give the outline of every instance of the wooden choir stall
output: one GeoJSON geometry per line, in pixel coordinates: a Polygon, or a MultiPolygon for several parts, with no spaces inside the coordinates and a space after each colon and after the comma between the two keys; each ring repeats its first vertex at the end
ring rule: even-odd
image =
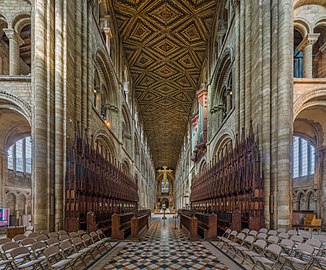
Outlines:
{"type": "MultiPolygon", "coordinates": [[[[252,124],[251,122],[248,136],[245,135],[244,128],[242,132],[241,140],[237,137],[236,142],[234,147],[228,151],[226,155],[219,159],[211,166],[196,176],[193,180],[190,199],[192,212],[200,221],[210,220],[203,215],[214,214],[217,220],[212,226],[216,226],[217,233],[220,233],[227,227],[238,230],[246,227],[252,229],[259,229],[264,226],[263,199],[263,180],[261,174],[261,166],[258,143],[253,132],[252,124]]],[[[206,223],[206,227],[211,225],[206,223]]]]}
{"type": "Polygon", "coordinates": [[[126,224],[130,224],[131,219],[137,210],[138,198],[138,189],[137,184],[131,175],[122,171],[118,162],[108,153],[104,151],[100,151],[99,146],[94,144],[93,141],[88,139],[86,133],[82,136],[78,125],[74,143],[67,153],[67,167],[65,189],[66,202],[65,211],[65,228],[68,232],[83,229],[93,231],[100,228],[110,236],[112,232],[112,216],[116,217],[120,215],[126,224]]]}

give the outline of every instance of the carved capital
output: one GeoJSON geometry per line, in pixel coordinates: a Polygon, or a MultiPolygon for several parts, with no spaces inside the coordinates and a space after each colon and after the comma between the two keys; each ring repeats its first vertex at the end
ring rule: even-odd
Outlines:
{"type": "Polygon", "coordinates": [[[304,50],[308,45],[313,46],[317,41],[319,37],[320,33],[314,33],[312,34],[308,34],[302,41],[298,46],[297,48],[299,51],[304,50]]]}
{"type": "Polygon", "coordinates": [[[13,29],[5,28],[7,29],[3,29],[4,32],[10,41],[12,39],[16,41],[18,44],[20,46],[24,44],[24,41],[17,32],[13,29]]]}

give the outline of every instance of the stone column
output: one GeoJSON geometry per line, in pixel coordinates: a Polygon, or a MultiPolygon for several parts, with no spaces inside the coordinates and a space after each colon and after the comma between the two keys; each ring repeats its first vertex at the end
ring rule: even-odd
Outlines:
{"type": "Polygon", "coordinates": [[[316,42],[317,41],[320,34],[319,33],[316,33],[312,34],[308,34],[307,36],[301,43],[298,47],[298,50],[303,50],[303,74],[304,78],[312,78],[313,64],[313,46],[316,42]]]}
{"type": "Polygon", "coordinates": [[[276,22],[278,31],[277,40],[278,41],[277,48],[277,69],[274,71],[277,72],[277,115],[276,132],[272,135],[275,135],[277,143],[277,151],[275,164],[273,170],[275,170],[275,179],[277,186],[276,195],[277,193],[277,218],[276,222],[279,227],[283,227],[290,228],[292,225],[292,188],[290,167],[291,161],[291,156],[292,138],[293,134],[292,130],[293,122],[293,95],[292,97],[293,82],[292,78],[293,74],[292,52],[293,50],[293,0],[283,0],[278,2],[277,12],[279,16],[276,22]]]}
{"type": "Polygon", "coordinates": [[[227,89],[227,95],[226,100],[227,102],[226,106],[227,114],[229,114],[230,110],[231,112],[232,106],[232,89],[227,89]]]}
{"type": "Polygon", "coordinates": [[[3,29],[5,33],[9,40],[9,75],[18,75],[20,70],[19,69],[20,56],[19,52],[19,48],[24,42],[23,40],[17,32],[13,29],[3,29]]]}
{"type": "MultiPolygon", "coordinates": [[[[319,175],[320,182],[319,183],[317,190],[317,196],[320,198],[319,201],[317,214],[319,211],[322,221],[323,224],[326,224],[326,174],[324,169],[326,164],[325,154],[326,148],[325,146],[324,146],[317,149],[316,150],[316,163],[315,174],[319,175]]],[[[315,180],[316,179],[316,175],[315,176],[315,180]]]]}
{"type": "Polygon", "coordinates": [[[233,70],[234,74],[234,82],[233,84],[235,99],[237,101],[234,105],[237,116],[237,122],[236,133],[240,133],[241,129],[240,116],[240,97],[241,93],[240,92],[240,0],[234,0],[233,4],[235,12],[234,32],[235,36],[235,66],[233,70]]]}
{"type": "Polygon", "coordinates": [[[217,110],[217,124],[218,128],[222,125],[223,119],[223,117],[224,105],[218,105],[217,110]]]}
{"type": "Polygon", "coordinates": [[[105,41],[107,49],[108,54],[110,55],[111,49],[111,42],[110,42],[112,37],[112,33],[110,28],[109,27],[105,27],[104,29],[103,27],[103,31],[105,35],[105,41]]]}
{"type": "Polygon", "coordinates": [[[52,153],[51,138],[53,141],[53,119],[51,116],[51,104],[48,99],[53,98],[53,78],[50,83],[48,76],[53,76],[53,71],[54,65],[49,65],[48,59],[53,57],[54,46],[53,37],[53,30],[54,20],[53,11],[54,7],[45,0],[35,0],[33,6],[32,15],[32,42],[33,46],[32,53],[32,60],[34,64],[32,70],[32,96],[34,103],[38,106],[32,106],[33,113],[32,130],[32,144],[33,148],[32,155],[33,164],[32,171],[33,212],[32,215],[33,225],[36,231],[41,230],[48,230],[52,229],[50,224],[54,223],[53,216],[54,212],[53,205],[54,200],[53,191],[53,180],[50,174],[55,171],[52,165],[52,153]]]}
{"type": "Polygon", "coordinates": [[[5,196],[5,192],[4,188],[8,179],[8,160],[7,158],[8,156],[7,152],[4,151],[0,151],[0,207],[6,207],[5,196]]]}

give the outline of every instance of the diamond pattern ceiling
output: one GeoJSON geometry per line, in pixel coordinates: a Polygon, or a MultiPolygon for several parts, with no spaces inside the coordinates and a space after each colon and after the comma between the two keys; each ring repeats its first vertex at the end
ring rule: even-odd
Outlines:
{"type": "Polygon", "coordinates": [[[201,68],[214,18],[217,0],[114,0],[114,7],[121,35],[138,101],[140,113],[153,155],[155,166],[159,168],[166,166],[174,169],[181,148],[196,91],[198,87],[201,68]]]}

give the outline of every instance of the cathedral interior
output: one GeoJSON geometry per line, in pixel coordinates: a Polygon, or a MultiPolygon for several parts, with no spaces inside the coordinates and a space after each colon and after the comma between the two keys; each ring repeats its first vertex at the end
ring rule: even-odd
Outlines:
{"type": "Polygon", "coordinates": [[[7,269],[320,269],[326,269],[326,162],[326,0],[0,0],[0,267],[7,269]]]}

